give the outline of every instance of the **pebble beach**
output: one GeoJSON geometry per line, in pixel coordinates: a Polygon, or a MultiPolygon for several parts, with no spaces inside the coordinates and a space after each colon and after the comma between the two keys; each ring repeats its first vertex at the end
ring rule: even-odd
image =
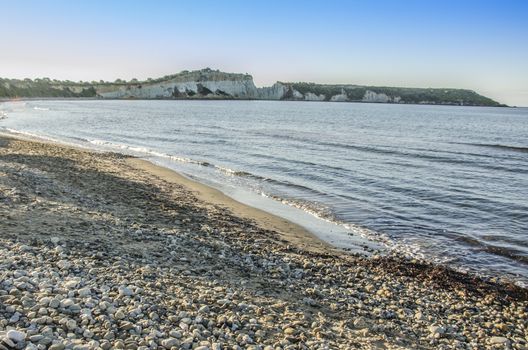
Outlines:
{"type": "Polygon", "coordinates": [[[229,201],[216,193],[138,159],[114,153],[93,152],[60,145],[0,135],[0,349],[193,349],[197,350],[242,349],[528,349],[528,290],[496,279],[484,279],[426,263],[392,256],[356,256],[332,248],[298,227],[281,219],[229,201]]]}

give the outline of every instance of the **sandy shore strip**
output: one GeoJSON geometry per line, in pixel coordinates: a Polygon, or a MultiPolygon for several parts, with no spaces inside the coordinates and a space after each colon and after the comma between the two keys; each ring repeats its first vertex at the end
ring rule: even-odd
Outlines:
{"type": "Polygon", "coordinates": [[[526,290],[507,284],[484,280],[436,266],[390,258],[366,258],[344,254],[333,249],[296,225],[228,199],[219,192],[197,184],[168,170],[134,158],[113,153],[97,153],[65,146],[0,136],[0,349],[320,349],[475,349],[498,348],[526,349],[528,334],[528,306],[526,290]]]}
{"type": "Polygon", "coordinates": [[[282,239],[302,249],[314,252],[328,252],[332,251],[335,254],[341,254],[342,252],[323,241],[302,227],[285,219],[255,208],[243,204],[229,197],[220,191],[185,177],[172,170],[152,163],[139,158],[131,158],[125,160],[135,169],[147,172],[165,181],[181,185],[185,187],[193,193],[197,198],[201,202],[224,207],[238,217],[254,221],[260,228],[274,231],[279,233],[282,239]]]}

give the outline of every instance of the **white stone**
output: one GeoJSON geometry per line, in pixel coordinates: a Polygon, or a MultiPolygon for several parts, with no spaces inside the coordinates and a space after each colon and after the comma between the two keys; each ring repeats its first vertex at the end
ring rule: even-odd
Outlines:
{"type": "Polygon", "coordinates": [[[66,321],[66,326],[69,330],[73,330],[77,328],[77,324],[75,320],[71,319],[70,319],[66,321]]]}
{"type": "Polygon", "coordinates": [[[16,346],[16,344],[10,339],[6,337],[2,338],[4,339],[1,339],[3,343],[11,348],[15,348],[16,346]]]}
{"type": "Polygon", "coordinates": [[[91,295],[91,291],[90,288],[86,287],[78,290],[78,295],[81,297],[86,297],[91,295]]]}
{"type": "Polygon", "coordinates": [[[8,338],[17,343],[23,341],[26,337],[26,333],[20,331],[14,330],[9,330],[6,335],[7,337],[8,338]]]}
{"type": "Polygon", "coordinates": [[[203,305],[198,311],[201,313],[208,313],[210,310],[208,306],[207,305],[203,305]]]}
{"type": "Polygon", "coordinates": [[[505,345],[509,343],[510,342],[508,338],[496,336],[490,338],[490,344],[500,344],[505,345]]]}
{"type": "Polygon", "coordinates": [[[72,279],[74,280],[71,280],[64,282],[64,287],[71,289],[76,288],[80,281],[76,279],[72,279]]]}
{"type": "Polygon", "coordinates": [[[72,265],[71,262],[64,260],[62,260],[57,263],[57,265],[58,267],[63,270],[68,270],[71,266],[72,265]]]}
{"type": "Polygon", "coordinates": [[[61,301],[61,303],[62,307],[66,308],[71,306],[75,304],[75,301],[72,299],[67,298],[69,299],[65,299],[61,301]]]}
{"type": "Polygon", "coordinates": [[[161,345],[167,349],[169,349],[178,344],[178,340],[174,338],[169,338],[162,340],[161,345]]]}
{"type": "Polygon", "coordinates": [[[175,330],[173,330],[169,332],[169,335],[174,338],[178,338],[176,339],[182,338],[182,336],[183,336],[181,331],[175,330]]]}
{"type": "Polygon", "coordinates": [[[55,309],[59,307],[60,303],[60,301],[59,300],[54,298],[55,299],[51,299],[49,303],[49,307],[55,309]]]}
{"type": "Polygon", "coordinates": [[[117,310],[114,315],[114,318],[120,320],[120,319],[124,319],[126,317],[125,313],[121,310],[117,310]]]}
{"type": "Polygon", "coordinates": [[[18,312],[14,314],[10,317],[9,322],[10,323],[14,323],[18,322],[20,318],[20,314],[18,312]]]}
{"type": "Polygon", "coordinates": [[[133,290],[128,287],[124,286],[122,286],[118,288],[119,295],[124,296],[130,296],[134,295],[134,294],[133,290]]]}
{"type": "Polygon", "coordinates": [[[430,326],[429,329],[432,334],[441,334],[445,333],[445,328],[444,328],[440,326],[430,326]]]}

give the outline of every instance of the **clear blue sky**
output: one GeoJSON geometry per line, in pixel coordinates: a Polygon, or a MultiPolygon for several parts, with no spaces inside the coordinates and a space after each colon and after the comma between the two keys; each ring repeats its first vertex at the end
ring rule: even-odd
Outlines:
{"type": "Polygon", "coordinates": [[[413,0],[399,1],[285,1],[208,1],[109,1],[49,1],[0,0],[0,77],[46,77],[75,80],[106,80],[157,77],[187,69],[210,67],[226,71],[252,73],[257,85],[267,85],[277,81],[311,81],[323,83],[350,83],[395,86],[448,87],[470,88],[508,104],[528,106],[528,1],[413,0]]]}

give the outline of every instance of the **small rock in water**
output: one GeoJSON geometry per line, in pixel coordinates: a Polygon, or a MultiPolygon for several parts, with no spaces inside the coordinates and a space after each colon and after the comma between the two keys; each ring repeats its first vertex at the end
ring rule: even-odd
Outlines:
{"type": "Polygon", "coordinates": [[[50,238],[50,241],[54,244],[58,244],[60,242],[60,238],[55,236],[54,236],[50,238]]]}

